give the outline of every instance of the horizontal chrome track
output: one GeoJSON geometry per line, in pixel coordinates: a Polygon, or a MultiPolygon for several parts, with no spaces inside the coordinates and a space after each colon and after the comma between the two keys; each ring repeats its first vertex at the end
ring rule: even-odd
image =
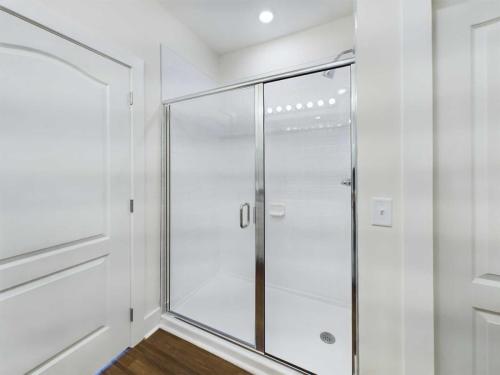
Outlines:
{"type": "Polygon", "coordinates": [[[312,73],[320,72],[322,71],[351,65],[355,63],[355,59],[352,58],[342,60],[319,65],[314,66],[302,69],[299,69],[275,75],[268,76],[243,82],[236,84],[224,86],[213,89],[178,97],[163,101],[163,104],[166,105],[174,103],[219,93],[235,89],[249,86],[253,86],[260,83],[265,83],[312,73]]]}

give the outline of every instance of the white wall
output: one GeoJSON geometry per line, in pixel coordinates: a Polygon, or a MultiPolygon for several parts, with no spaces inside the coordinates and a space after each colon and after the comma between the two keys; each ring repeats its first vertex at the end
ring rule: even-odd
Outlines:
{"type": "Polygon", "coordinates": [[[357,31],[356,36],[358,104],[357,113],[358,143],[358,211],[359,345],[360,373],[364,375],[403,375],[402,340],[402,247],[401,186],[402,182],[401,167],[401,0],[357,0],[357,31]],[[393,228],[371,226],[371,197],[393,197],[393,228]]]}
{"type": "Polygon", "coordinates": [[[161,68],[162,90],[162,99],[166,100],[179,97],[193,93],[204,91],[211,89],[218,86],[217,77],[210,77],[198,67],[191,63],[185,58],[179,55],[166,45],[162,45],[161,52],[161,68]]]}
{"type": "Polygon", "coordinates": [[[358,170],[359,344],[360,373],[366,375],[433,374],[433,294],[432,167],[432,42],[431,1],[395,0],[357,0],[356,36],[358,108],[357,113],[358,143],[358,170]],[[370,225],[371,197],[388,196],[393,198],[393,228],[378,228],[370,225]]]}
{"type": "Polygon", "coordinates": [[[433,255],[433,121],[432,4],[432,0],[403,0],[402,5],[402,145],[403,209],[402,217],[403,223],[403,349],[405,375],[434,374],[434,314],[433,255]]]}
{"type": "Polygon", "coordinates": [[[124,52],[135,56],[145,61],[145,139],[146,161],[146,206],[145,293],[145,315],[151,314],[151,323],[156,325],[159,319],[160,289],[160,239],[161,163],[160,151],[161,145],[161,107],[160,47],[162,43],[187,60],[195,63],[198,68],[208,76],[213,77],[217,75],[217,56],[194,34],[174,18],[155,0],[109,0],[105,1],[93,0],[82,1],[76,0],[15,0],[16,5],[22,2],[32,8],[41,7],[46,12],[53,13],[53,19],[62,20],[57,24],[66,24],[72,30],[81,30],[82,33],[124,52]]]}
{"type": "Polygon", "coordinates": [[[332,60],[336,55],[345,50],[352,49],[354,45],[354,18],[350,16],[283,37],[263,43],[227,53],[220,56],[219,79],[221,83],[229,83],[300,67],[328,62],[332,60]]]}

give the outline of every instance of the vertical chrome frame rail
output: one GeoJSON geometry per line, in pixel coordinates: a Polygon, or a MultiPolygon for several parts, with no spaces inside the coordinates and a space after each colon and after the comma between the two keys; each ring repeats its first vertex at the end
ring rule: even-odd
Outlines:
{"type": "Polygon", "coordinates": [[[161,306],[165,306],[166,311],[170,311],[170,237],[170,169],[171,156],[170,153],[170,115],[171,113],[169,105],[164,105],[164,114],[162,124],[162,147],[161,151],[162,157],[162,184],[161,195],[162,199],[161,216],[161,244],[162,248],[161,255],[161,273],[162,271],[161,279],[162,283],[161,290],[161,306]]]}
{"type": "Polygon", "coordinates": [[[351,89],[351,175],[351,264],[351,274],[352,282],[351,286],[352,298],[352,359],[352,374],[359,375],[359,356],[358,303],[358,262],[357,239],[357,149],[357,119],[356,115],[357,101],[356,70],[355,64],[350,65],[351,89]]]}
{"type": "Polygon", "coordinates": [[[255,167],[255,261],[255,336],[256,349],[265,353],[265,213],[264,154],[264,90],[263,83],[260,83],[255,86],[255,131],[256,153],[255,158],[256,162],[255,167]]]}
{"type": "Polygon", "coordinates": [[[173,316],[178,319],[267,358],[289,367],[301,373],[310,374],[308,371],[288,362],[275,357],[265,352],[265,186],[264,103],[264,83],[315,73],[335,68],[350,67],[351,80],[351,226],[352,239],[351,244],[352,302],[352,375],[358,375],[359,361],[358,298],[357,215],[357,165],[356,108],[357,98],[354,57],[343,60],[250,81],[184,96],[162,102],[164,106],[162,128],[162,210],[161,225],[161,267],[162,275],[161,298],[162,312],[173,316]],[[235,89],[252,86],[255,90],[255,179],[255,273],[256,277],[255,286],[255,347],[236,338],[171,311],[170,306],[170,231],[171,227],[170,206],[170,164],[171,160],[170,147],[171,104],[235,89]]]}

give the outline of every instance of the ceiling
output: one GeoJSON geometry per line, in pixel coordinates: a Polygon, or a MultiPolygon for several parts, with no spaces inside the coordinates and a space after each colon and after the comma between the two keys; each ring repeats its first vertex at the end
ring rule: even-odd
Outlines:
{"type": "Polygon", "coordinates": [[[212,49],[217,53],[221,54],[266,41],[328,22],[334,19],[353,14],[353,0],[159,0],[167,9],[174,16],[192,30],[212,49]],[[261,24],[258,18],[259,14],[262,10],[271,10],[274,14],[274,20],[269,24],[261,24]]]}

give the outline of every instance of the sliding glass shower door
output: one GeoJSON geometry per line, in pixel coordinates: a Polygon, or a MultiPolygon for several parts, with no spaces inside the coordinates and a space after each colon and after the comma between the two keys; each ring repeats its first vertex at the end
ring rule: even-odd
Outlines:
{"type": "Polygon", "coordinates": [[[265,238],[266,287],[265,292],[265,345],[267,353],[318,374],[350,374],[352,357],[351,342],[352,317],[351,302],[352,269],[351,252],[351,117],[350,66],[268,83],[264,85],[265,110],[265,193],[266,197],[265,238]]]}
{"type": "Polygon", "coordinates": [[[169,186],[170,233],[169,270],[169,308],[174,314],[253,346],[255,342],[255,230],[253,211],[255,204],[255,122],[254,87],[248,87],[169,104],[169,186]]]}
{"type": "Polygon", "coordinates": [[[356,333],[354,260],[353,255],[353,177],[351,111],[351,65],[338,68],[290,77],[284,77],[230,89],[224,89],[169,103],[167,114],[168,140],[168,311],[178,318],[249,346],[266,356],[314,373],[352,375],[356,333]]]}

